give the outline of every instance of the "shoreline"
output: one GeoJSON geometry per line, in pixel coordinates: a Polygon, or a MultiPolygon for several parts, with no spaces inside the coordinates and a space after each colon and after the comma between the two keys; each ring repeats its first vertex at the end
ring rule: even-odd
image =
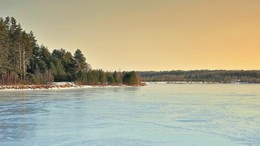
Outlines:
{"type": "Polygon", "coordinates": [[[210,82],[194,81],[148,81],[144,83],[157,84],[260,84],[260,83],[243,82],[227,82],[229,83],[221,82],[210,82]]]}
{"type": "Polygon", "coordinates": [[[24,84],[10,85],[0,85],[0,91],[25,91],[44,90],[48,90],[73,89],[95,88],[108,87],[140,87],[151,84],[177,84],[175,85],[182,84],[232,84],[236,85],[247,84],[260,84],[258,83],[250,83],[240,82],[228,83],[210,82],[144,82],[140,84],[136,85],[117,84],[113,84],[87,85],[78,85],[73,82],[54,82],[50,84],[46,84],[40,85],[41,84],[29,85],[24,84]]]}
{"type": "Polygon", "coordinates": [[[80,89],[87,88],[104,87],[138,87],[145,86],[145,83],[137,85],[128,85],[122,84],[108,85],[110,84],[104,85],[76,85],[75,83],[71,82],[52,82],[54,83],[47,85],[49,84],[43,85],[26,85],[22,84],[12,85],[0,85],[0,91],[15,91],[36,90],[47,90],[64,89],[80,89]]]}

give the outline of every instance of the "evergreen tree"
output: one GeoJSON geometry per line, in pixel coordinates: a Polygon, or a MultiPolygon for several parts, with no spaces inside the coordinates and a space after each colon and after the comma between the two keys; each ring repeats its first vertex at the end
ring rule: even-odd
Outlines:
{"type": "Polygon", "coordinates": [[[54,76],[55,81],[67,81],[67,74],[64,67],[65,67],[66,63],[65,65],[66,60],[65,62],[65,57],[66,51],[63,49],[54,49],[51,56],[52,56],[53,62],[56,68],[57,72],[56,76],[54,76]]]}
{"type": "Polygon", "coordinates": [[[8,64],[8,58],[7,58],[9,43],[9,31],[8,24],[7,20],[5,20],[2,18],[0,18],[0,83],[5,83],[6,81],[5,82],[5,77],[7,72],[8,64]]]}
{"type": "Polygon", "coordinates": [[[113,74],[113,77],[116,84],[121,84],[122,82],[121,76],[120,73],[119,73],[115,71],[113,74]]]}
{"type": "MultiPolygon", "coordinates": [[[[20,24],[17,24],[16,19],[12,17],[10,18],[9,35],[9,45],[8,58],[9,62],[8,66],[10,67],[9,72],[8,79],[9,77],[9,82],[14,83],[16,83],[17,79],[17,75],[19,75],[21,78],[22,70],[22,64],[21,60],[22,56],[21,45],[20,43],[22,30],[20,24]]],[[[9,21],[9,18],[8,19],[9,21]]]]}
{"type": "Polygon", "coordinates": [[[108,84],[115,84],[115,80],[113,74],[109,72],[106,73],[107,76],[107,80],[108,84]]]}
{"type": "Polygon", "coordinates": [[[70,52],[66,52],[63,58],[63,63],[65,71],[67,74],[67,80],[74,80],[75,78],[76,63],[75,62],[73,57],[70,52]]]}
{"type": "Polygon", "coordinates": [[[77,72],[85,70],[86,71],[90,70],[90,66],[86,63],[86,59],[82,53],[81,50],[77,49],[74,54],[75,66],[75,71],[77,72]]]}
{"type": "Polygon", "coordinates": [[[36,40],[35,40],[32,32],[29,34],[27,34],[24,30],[21,35],[20,43],[21,51],[21,55],[20,60],[21,58],[20,62],[21,66],[20,70],[22,70],[21,77],[22,80],[25,80],[28,66],[29,65],[30,57],[31,59],[33,49],[36,44],[36,40]]]}
{"type": "Polygon", "coordinates": [[[139,78],[136,73],[135,71],[130,71],[132,72],[128,72],[124,73],[123,79],[123,83],[129,85],[136,85],[140,84],[140,82],[139,78]]]}
{"type": "Polygon", "coordinates": [[[107,80],[107,78],[106,73],[102,70],[98,70],[99,78],[99,83],[103,85],[104,84],[106,84],[107,80]]]}
{"type": "Polygon", "coordinates": [[[89,83],[92,77],[92,76],[85,71],[79,71],[77,77],[76,82],[79,84],[86,84],[84,85],[89,84],[91,83],[89,83]]]}
{"type": "Polygon", "coordinates": [[[62,60],[60,60],[56,58],[55,60],[54,58],[54,64],[57,71],[56,77],[55,75],[54,77],[55,81],[66,81],[66,73],[64,69],[64,67],[61,61],[62,60]]]}

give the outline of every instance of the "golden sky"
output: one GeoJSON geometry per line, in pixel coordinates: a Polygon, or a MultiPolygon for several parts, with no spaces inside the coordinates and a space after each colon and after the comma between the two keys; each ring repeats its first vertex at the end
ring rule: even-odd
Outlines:
{"type": "Polygon", "coordinates": [[[179,69],[183,70],[204,69],[260,69],[260,0],[1,0],[0,5],[0,13],[1,17],[14,16],[26,31],[33,31],[39,43],[47,46],[51,50],[55,48],[63,48],[73,52],[78,48],[82,50],[87,59],[94,69],[99,68],[106,70],[175,70],[179,69]]]}

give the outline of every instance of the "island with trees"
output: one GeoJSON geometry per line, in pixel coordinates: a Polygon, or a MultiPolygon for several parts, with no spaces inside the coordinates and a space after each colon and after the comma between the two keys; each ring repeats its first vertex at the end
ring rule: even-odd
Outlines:
{"type": "Polygon", "coordinates": [[[29,87],[36,88],[40,87],[49,88],[54,86],[50,85],[54,82],[73,82],[77,85],[125,85],[136,86],[143,85],[138,74],[134,71],[128,72],[106,72],[101,69],[95,70],[91,69],[91,66],[86,61],[85,57],[80,49],[77,49],[73,54],[63,49],[54,49],[51,53],[46,46],[37,44],[37,41],[32,31],[28,33],[22,29],[21,25],[12,17],[7,17],[5,18],[0,18],[0,85],[10,85],[19,85],[18,88],[27,88],[29,87]]]}

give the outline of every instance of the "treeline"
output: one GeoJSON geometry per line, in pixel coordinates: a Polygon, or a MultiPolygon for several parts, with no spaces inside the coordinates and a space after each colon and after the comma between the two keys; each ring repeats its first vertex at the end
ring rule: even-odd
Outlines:
{"type": "Polygon", "coordinates": [[[97,85],[119,85],[123,84],[130,85],[141,85],[141,81],[140,78],[135,71],[127,72],[105,72],[102,70],[92,70],[87,72],[83,71],[79,72],[78,75],[76,82],[78,84],[97,85]]]}
{"type": "Polygon", "coordinates": [[[80,84],[89,84],[93,85],[100,84],[122,84],[137,85],[140,83],[140,79],[135,72],[105,72],[101,70],[92,70],[90,65],[86,61],[85,57],[79,49],[78,49],[72,54],[64,49],[55,49],[51,52],[49,52],[48,48],[42,45],[38,45],[33,32],[28,33],[22,29],[21,25],[12,17],[7,17],[5,19],[0,17],[0,84],[45,84],[50,83],[54,81],[58,82],[65,81],[74,81],[80,84]]]}
{"type": "Polygon", "coordinates": [[[204,82],[225,83],[243,82],[248,83],[260,83],[260,70],[200,70],[184,71],[179,70],[175,71],[159,71],[157,72],[153,71],[139,72],[140,76],[141,76],[143,81],[150,81],[154,82],[158,81],[177,82],[204,82]]]}

